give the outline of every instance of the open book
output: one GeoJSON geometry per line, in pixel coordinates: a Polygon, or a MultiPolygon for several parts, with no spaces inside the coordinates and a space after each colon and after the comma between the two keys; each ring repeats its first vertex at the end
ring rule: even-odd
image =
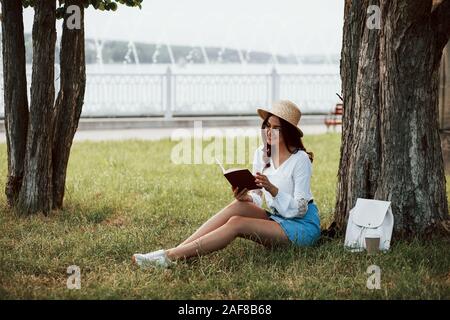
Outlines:
{"type": "Polygon", "coordinates": [[[225,170],[223,166],[220,161],[216,157],[216,162],[219,164],[225,177],[233,187],[238,187],[240,191],[246,188],[249,190],[257,189],[261,189],[261,187],[257,186],[255,182],[255,178],[249,170],[245,168],[233,168],[225,170]]]}

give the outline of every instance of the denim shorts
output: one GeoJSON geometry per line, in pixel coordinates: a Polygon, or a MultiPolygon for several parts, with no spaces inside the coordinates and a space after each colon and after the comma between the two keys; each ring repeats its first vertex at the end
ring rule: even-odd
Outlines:
{"type": "Polygon", "coordinates": [[[278,223],[281,227],[290,241],[294,244],[300,246],[311,246],[315,244],[320,237],[321,232],[320,227],[320,223],[319,212],[316,204],[312,202],[313,203],[308,204],[308,209],[304,217],[290,218],[285,218],[279,215],[276,215],[266,210],[267,215],[268,214],[269,218],[278,223]]]}

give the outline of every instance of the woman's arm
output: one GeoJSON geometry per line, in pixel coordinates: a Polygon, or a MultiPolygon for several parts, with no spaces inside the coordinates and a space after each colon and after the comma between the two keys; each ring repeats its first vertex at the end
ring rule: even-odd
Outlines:
{"type": "Polygon", "coordinates": [[[294,184],[294,194],[293,196],[284,192],[280,192],[274,197],[272,205],[277,210],[279,214],[287,218],[301,217],[305,216],[308,208],[310,184],[312,170],[312,166],[309,159],[306,155],[298,162],[294,168],[293,174],[294,184]]]}
{"type": "Polygon", "coordinates": [[[262,201],[263,203],[262,196],[262,191],[260,190],[252,190],[249,192],[249,196],[251,197],[253,204],[254,202],[257,206],[262,207],[262,201]]]}
{"type": "Polygon", "coordinates": [[[276,210],[278,214],[286,218],[304,217],[308,208],[310,184],[312,169],[311,163],[308,157],[302,157],[300,161],[296,165],[293,172],[294,188],[294,194],[293,196],[287,193],[281,191],[275,186],[271,184],[266,177],[261,175],[260,181],[266,190],[273,196],[272,207],[276,210]]]}

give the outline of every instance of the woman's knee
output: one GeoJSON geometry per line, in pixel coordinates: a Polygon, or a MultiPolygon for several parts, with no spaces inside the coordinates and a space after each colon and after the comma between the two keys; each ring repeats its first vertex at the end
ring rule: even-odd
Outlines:
{"type": "Polygon", "coordinates": [[[231,203],[227,205],[226,210],[231,216],[238,215],[245,209],[247,203],[243,201],[239,201],[235,199],[231,203]]]}
{"type": "Polygon", "coordinates": [[[227,212],[231,210],[235,207],[237,206],[239,201],[235,199],[233,201],[228,204],[224,207],[223,208],[221,211],[222,212],[227,211],[227,212]]]}
{"type": "Polygon", "coordinates": [[[226,207],[226,210],[222,210],[220,214],[227,221],[231,218],[236,216],[239,217],[254,218],[267,219],[267,216],[264,210],[256,207],[253,203],[245,201],[239,201],[235,200],[226,207]]]}
{"type": "Polygon", "coordinates": [[[235,232],[238,233],[241,229],[243,222],[244,218],[240,216],[233,216],[229,218],[226,224],[227,227],[231,229],[235,232]]]}
{"type": "Polygon", "coordinates": [[[245,205],[245,201],[240,201],[236,199],[235,199],[227,206],[232,207],[241,207],[244,203],[245,205]]]}
{"type": "Polygon", "coordinates": [[[235,216],[231,216],[226,223],[226,226],[231,229],[233,233],[238,236],[239,235],[243,234],[243,232],[245,228],[246,218],[245,218],[241,216],[237,215],[235,216]]]}

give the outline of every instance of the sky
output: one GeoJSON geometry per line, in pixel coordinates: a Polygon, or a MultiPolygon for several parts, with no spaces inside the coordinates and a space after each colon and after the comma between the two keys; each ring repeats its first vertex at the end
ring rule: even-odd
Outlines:
{"type": "MultiPolygon", "coordinates": [[[[308,55],[313,54],[338,55],[341,49],[344,0],[191,0],[187,1],[177,0],[143,0],[142,9],[120,6],[116,12],[99,11],[92,8],[87,9],[85,19],[86,37],[107,40],[118,40],[179,45],[229,47],[245,50],[259,50],[274,53],[308,55]]],[[[33,9],[25,9],[24,14],[25,32],[32,32],[33,9]]],[[[60,35],[60,26],[57,33],[60,35]]]]}

